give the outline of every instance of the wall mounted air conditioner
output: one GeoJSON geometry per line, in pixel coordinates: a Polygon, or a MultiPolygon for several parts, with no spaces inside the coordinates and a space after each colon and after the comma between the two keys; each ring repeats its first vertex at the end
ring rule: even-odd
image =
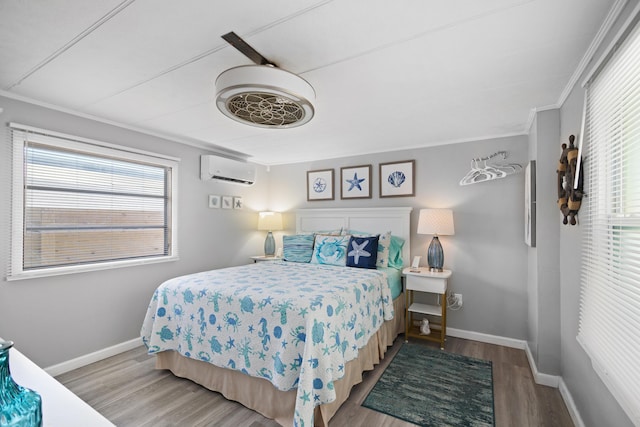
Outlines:
{"type": "Polygon", "coordinates": [[[256,169],[255,165],[248,163],[221,157],[210,155],[201,155],[201,180],[216,180],[246,185],[253,185],[256,180],[256,169]]]}

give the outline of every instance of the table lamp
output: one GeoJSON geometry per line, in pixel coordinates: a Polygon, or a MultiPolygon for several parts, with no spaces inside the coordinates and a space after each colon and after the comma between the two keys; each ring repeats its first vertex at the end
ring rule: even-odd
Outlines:
{"type": "Polygon", "coordinates": [[[427,260],[430,272],[443,272],[444,257],[443,250],[439,240],[438,235],[454,235],[454,227],[452,210],[447,209],[422,209],[420,210],[417,234],[430,234],[434,236],[428,248],[427,255],[427,260]]]}
{"type": "Polygon", "coordinates": [[[275,256],[275,240],[273,236],[272,231],[282,230],[282,214],[278,212],[265,211],[259,213],[258,226],[258,230],[268,231],[264,245],[264,250],[265,256],[275,256]]]}

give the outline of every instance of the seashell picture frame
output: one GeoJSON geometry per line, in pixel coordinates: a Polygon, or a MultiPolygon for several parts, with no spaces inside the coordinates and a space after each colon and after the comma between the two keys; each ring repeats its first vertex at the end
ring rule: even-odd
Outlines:
{"type": "Polygon", "coordinates": [[[415,160],[409,160],[405,161],[384,163],[379,164],[380,190],[380,198],[389,197],[411,197],[415,196],[415,181],[414,176],[415,164],[415,160]]]}

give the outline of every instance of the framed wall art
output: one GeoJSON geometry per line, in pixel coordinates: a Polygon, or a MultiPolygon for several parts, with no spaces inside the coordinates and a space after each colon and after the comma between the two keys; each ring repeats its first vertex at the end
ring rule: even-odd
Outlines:
{"type": "Polygon", "coordinates": [[[371,187],[372,165],[360,165],[362,166],[341,167],[341,199],[355,199],[372,198],[371,187]]]}
{"type": "Polygon", "coordinates": [[[407,160],[398,162],[382,163],[379,165],[380,185],[380,197],[394,197],[415,196],[414,174],[415,168],[415,160],[407,160]]]}
{"type": "Polygon", "coordinates": [[[221,207],[221,197],[218,195],[209,195],[208,202],[209,208],[216,208],[216,209],[221,207]]]}
{"type": "Polygon", "coordinates": [[[322,170],[307,171],[307,201],[334,200],[334,169],[328,169],[322,170]]]}
{"type": "Polygon", "coordinates": [[[222,196],[222,208],[225,209],[232,209],[233,207],[233,197],[231,196],[222,196]]]}
{"type": "Polygon", "coordinates": [[[233,197],[233,209],[242,209],[244,205],[243,204],[243,198],[241,197],[233,197]]]}

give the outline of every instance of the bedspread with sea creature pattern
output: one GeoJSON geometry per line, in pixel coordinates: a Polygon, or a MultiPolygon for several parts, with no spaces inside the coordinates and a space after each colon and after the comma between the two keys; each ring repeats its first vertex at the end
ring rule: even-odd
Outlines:
{"type": "Polygon", "coordinates": [[[267,379],[280,391],[297,390],[294,425],[298,427],[312,427],[314,407],[335,400],[334,381],[343,377],[346,363],[356,357],[360,348],[364,347],[383,322],[394,317],[392,298],[385,273],[378,270],[280,261],[259,263],[197,273],[168,280],[157,288],[149,305],[140,334],[150,354],[172,349],[187,357],[212,363],[217,366],[237,370],[249,375],[267,379]]]}

